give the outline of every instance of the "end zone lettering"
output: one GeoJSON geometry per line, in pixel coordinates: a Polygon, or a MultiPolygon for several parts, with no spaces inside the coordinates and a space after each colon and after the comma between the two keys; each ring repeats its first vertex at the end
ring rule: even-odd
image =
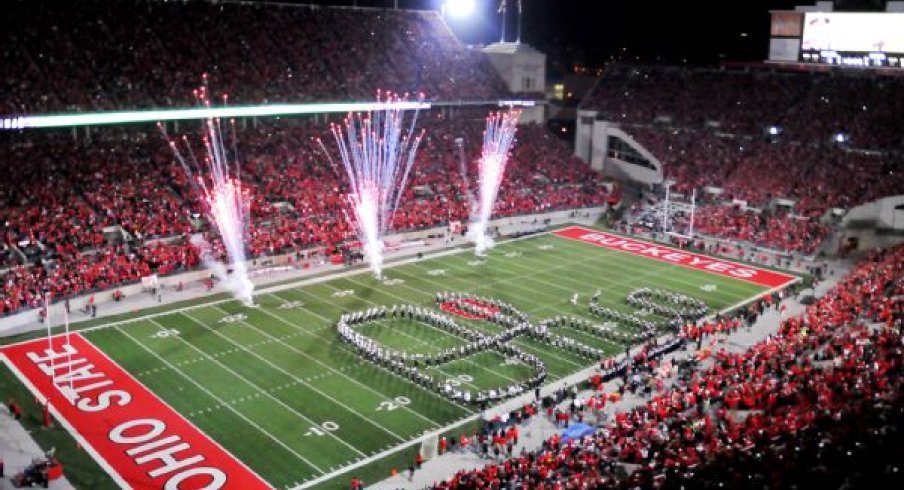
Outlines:
{"type": "Polygon", "coordinates": [[[157,488],[167,490],[265,489],[271,486],[153,394],[79,334],[71,334],[71,345],[66,345],[62,337],[53,338],[52,348],[46,338],[0,349],[6,363],[36,394],[48,400],[55,413],[121,486],[136,488],[157,488]]]}
{"type": "Polygon", "coordinates": [[[743,264],[660,245],[599,231],[578,227],[570,227],[552,232],[557,236],[583,242],[648,258],[662,262],[666,262],[715,274],[742,280],[764,286],[773,287],[779,287],[793,282],[796,277],[743,264]]]}

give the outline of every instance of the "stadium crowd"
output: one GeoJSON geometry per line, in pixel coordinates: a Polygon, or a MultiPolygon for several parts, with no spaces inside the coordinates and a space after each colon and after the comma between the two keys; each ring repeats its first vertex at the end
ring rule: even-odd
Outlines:
{"type": "MultiPolygon", "coordinates": [[[[904,88],[904,79],[867,73],[833,74],[756,69],[710,69],[613,65],[583,102],[581,108],[599,111],[599,117],[615,122],[662,161],[665,175],[676,182],[671,189],[688,200],[692,189],[697,191],[698,203],[707,204],[697,208],[695,228],[705,234],[784,251],[812,254],[831,229],[825,213],[835,207],[846,209],[900,191],[904,184],[898,156],[904,147],[901,113],[904,103],[893,94],[904,88]],[[843,134],[843,143],[834,139],[843,134]]],[[[688,216],[680,216],[678,230],[687,230],[688,216]]]]}
{"type": "Polygon", "coordinates": [[[827,73],[756,68],[698,68],[659,66],[609,65],[599,84],[581,103],[583,109],[600,111],[604,119],[623,123],[646,124],[665,122],[675,127],[688,128],[713,127],[727,134],[760,136],[771,125],[781,128],[784,138],[799,142],[831,142],[836,132],[847,132],[853,147],[874,150],[902,149],[904,124],[899,115],[904,108],[904,102],[894,95],[904,89],[904,81],[901,77],[880,75],[868,70],[827,73]]]}
{"type": "Polygon", "coordinates": [[[436,11],[367,9],[247,2],[163,2],[147,0],[90,0],[72,4],[45,4],[23,0],[7,1],[2,21],[2,63],[17,68],[14,76],[4,77],[0,85],[0,113],[25,114],[60,111],[183,106],[194,104],[191,95],[201,73],[210,72],[212,86],[229,94],[232,102],[245,104],[282,102],[371,100],[378,89],[403,92],[419,91],[432,100],[494,100],[509,96],[508,90],[482,53],[469,50],[456,39],[436,11]]]}
{"type": "MultiPolygon", "coordinates": [[[[440,489],[493,488],[821,488],[845,486],[852,488],[889,488],[901,483],[900,447],[904,394],[902,378],[902,324],[904,313],[899,299],[904,292],[904,245],[888,251],[874,253],[858,264],[842,281],[801,315],[784,320],[776,333],[740,353],[721,348],[677,366],[662,366],[642,352],[635,356],[620,388],[637,389],[642,383],[636,373],[662,373],[664,367],[677,372],[674,383],[666,388],[659,375],[647,376],[646,402],[631,411],[618,412],[591,435],[564,442],[558,434],[545,441],[541,449],[502,459],[476,470],[462,470],[449,480],[433,485],[440,489]]],[[[599,374],[591,380],[600,393],[572,404],[572,414],[552,413],[557,420],[579,419],[604,410],[607,402],[618,400],[618,392],[606,393],[599,374]]],[[[689,340],[740,327],[739,319],[686,328],[683,335],[689,340]]],[[[768,308],[779,304],[764,301],[768,308]]]]}
{"type": "MultiPolygon", "coordinates": [[[[216,243],[191,184],[160,135],[136,130],[101,130],[90,141],[74,143],[68,135],[28,133],[10,136],[11,143],[0,148],[0,169],[11,177],[0,184],[0,231],[6,254],[0,312],[9,313],[38,305],[45,290],[60,298],[137,281],[144,276],[192,269],[200,264],[197,253],[188,240],[191,233],[206,233],[216,243]]],[[[314,138],[321,138],[330,150],[330,139],[323,124],[299,120],[236,130],[240,156],[249,155],[242,163],[244,180],[250,192],[252,217],[248,241],[249,256],[260,257],[315,248],[329,254],[355,239],[343,213],[345,177],[334,171],[314,138]]],[[[414,230],[443,225],[455,220],[467,223],[470,199],[459,169],[460,163],[455,140],[463,137],[468,161],[478,156],[484,112],[463,110],[457,117],[434,111],[422,115],[419,123],[427,132],[392,227],[396,230],[414,230]]],[[[540,126],[531,124],[519,127],[518,141],[501,188],[494,216],[500,217],[603,204],[608,197],[601,178],[572,157],[568,148],[540,126]]]]}

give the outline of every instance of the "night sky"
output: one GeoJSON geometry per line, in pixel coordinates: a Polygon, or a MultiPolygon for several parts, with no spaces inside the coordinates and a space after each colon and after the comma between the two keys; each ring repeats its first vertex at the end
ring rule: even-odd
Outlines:
{"type": "MultiPolygon", "coordinates": [[[[522,41],[547,53],[551,75],[560,75],[575,64],[599,66],[614,59],[645,62],[682,63],[710,65],[726,60],[763,60],[767,57],[770,19],[769,9],[793,9],[794,5],[813,4],[814,0],[744,0],[726,1],[698,0],[669,2],[625,0],[523,0],[522,41]]],[[[462,41],[468,44],[484,44],[500,40],[501,17],[497,12],[500,0],[477,0],[480,10],[469,19],[448,19],[449,23],[462,41]]],[[[338,0],[313,3],[391,7],[394,0],[338,0]]],[[[405,8],[439,8],[442,0],[398,0],[399,6],[405,8]]],[[[517,0],[509,0],[508,41],[514,41],[516,34],[516,18],[517,0]]]]}

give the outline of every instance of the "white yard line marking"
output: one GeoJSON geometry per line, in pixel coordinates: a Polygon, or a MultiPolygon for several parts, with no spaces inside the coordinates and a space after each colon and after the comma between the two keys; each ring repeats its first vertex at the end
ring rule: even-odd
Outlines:
{"type": "MultiPolygon", "coordinates": [[[[251,381],[213,357],[207,354],[202,350],[190,342],[187,341],[179,336],[174,337],[179,340],[188,347],[202,355],[207,356],[209,360],[242,381],[254,390],[265,395],[276,403],[306,422],[319,427],[319,423],[315,422],[307,416],[261,388],[255,383],[251,381]]],[[[365,456],[365,454],[346,441],[339,437],[334,432],[326,431],[330,436],[353,451],[361,456],[365,456]]],[[[153,323],[163,328],[156,320],[149,320],[153,323]]],[[[182,315],[196,322],[193,318],[183,313],[182,315]]]]}
{"type": "Polygon", "coordinates": [[[203,392],[231,411],[247,423],[288,451],[322,475],[326,472],[314,464],[276,437],[243,414],[235,409],[221,398],[209,391],[209,390],[179,369],[175,367],[167,360],[143,344],[121,328],[114,329],[119,332],[174,371],[194,385],[203,392]]]}
{"type": "MultiPolygon", "coordinates": [[[[605,264],[607,270],[620,271],[631,277],[632,281],[652,276],[659,276],[673,268],[672,264],[664,263],[645,259],[651,263],[646,272],[636,274],[636,267],[623,267],[619,261],[605,264]]],[[[691,282],[680,278],[668,277],[669,282],[683,285],[682,289],[695,289],[700,285],[696,282],[691,282]]],[[[570,272],[585,277],[591,277],[590,282],[583,283],[584,287],[590,284],[598,282],[603,278],[595,277],[584,268],[578,268],[570,272]]],[[[707,295],[707,297],[715,296],[733,300],[738,294],[728,294],[724,292],[718,291],[707,295]]],[[[510,270],[506,266],[510,265],[516,267],[525,268],[526,266],[520,261],[508,261],[501,264],[503,269],[510,270]]],[[[595,263],[608,256],[600,256],[585,257],[584,262],[589,263],[595,263]]],[[[724,289],[732,289],[731,285],[740,285],[745,283],[733,280],[724,285],[724,289]]],[[[529,261],[538,262],[535,258],[525,256],[522,261],[529,261]]],[[[611,285],[623,285],[623,282],[605,281],[611,285]]],[[[559,289],[565,290],[567,289],[557,284],[548,284],[559,289]]],[[[736,290],[739,295],[745,293],[747,288],[736,290]]],[[[563,280],[574,282],[570,276],[564,276],[563,280]]],[[[526,277],[531,280],[536,281],[534,277],[526,277]]],[[[528,266],[528,270],[534,270],[528,266]]],[[[539,266],[544,263],[539,262],[539,266]]]]}
{"type": "MultiPolygon", "coordinates": [[[[264,357],[243,346],[222,333],[208,326],[198,319],[186,313],[181,314],[187,317],[197,324],[241,349],[242,351],[246,352],[259,359],[268,365],[299,383],[300,383],[339,406],[344,408],[351,413],[359,417],[392,436],[401,441],[406,440],[393,431],[384,427],[375,421],[365,416],[346,404],[339,401],[298,377],[273,363],[264,357]]],[[[245,321],[240,322],[262,334],[267,335],[253,325],[245,321]]],[[[228,313],[223,310],[218,308],[221,312],[228,313]]]]}
{"type": "MultiPolygon", "coordinates": [[[[326,368],[339,374],[344,378],[370,392],[382,397],[387,397],[390,395],[385,394],[330,366],[289,344],[280,342],[289,349],[305,357],[326,368]]],[[[259,311],[297,330],[307,333],[322,343],[322,339],[306,331],[305,328],[279,315],[272,313],[261,307],[259,311]]],[[[442,425],[407,406],[401,408],[410,412],[420,418],[438,427],[442,425]]],[[[356,357],[360,358],[359,354],[347,346],[341,344],[343,348],[356,357]]],[[[434,393],[420,386],[409,381],[409,384],[429,393],[435,395],[434,393]]],[[[328,319],[312,311],[308,311],[308,314],[329,321],[328,319]]],[[[474,412],[458,404],[459,407],[465,409],[470,413],[474,412]]],[[[438,396],[435,398],[445,401],[447,400],[438,396]]],[[[271,296],[278,298],[280,297],[271,294],[271,296]]]]}

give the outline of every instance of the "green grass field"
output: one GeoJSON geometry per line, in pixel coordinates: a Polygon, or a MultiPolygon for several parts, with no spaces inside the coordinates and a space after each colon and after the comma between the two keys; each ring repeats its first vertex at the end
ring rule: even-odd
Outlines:
{"type": "MultiPolygon", "coordinates": [[[[387,476],[390,467],[406,468],[420,435],[476,418],[477,407],[456,404],[365,360],[339,338],[334,326],[341,313],[382,305],[408,304],[437,309],[432,296],[438,291],[469,292],[503,300],[528,313],[533,323],[554,315],[571,315],[602,323],[587,314],[588,299],[598,288],[604,292],[600,304],[628,312],[635,312],[623,299],[632,290],[645,286],[668,289],[704,300],[713,312],[757,296],[768,288],[548,235],[499,244],[485,262],[476,261],[470,250],[387,269],[385,282],[379,282],[366,272],[255,296],[260,307],[248,308],[236,301],[219,301],[171,311],[154,317],[92,327],[82,334],[189,420],[279,489],[315,483],[318,488],[346,488],[351,476],[359,475],[370,484],[387,476]],[[369,463],[347,473],[341,470],[364,459],[369,463]],[[569,302],[575,292],[582,296],[577,307],[569,302]]],[[[533,370],[489,350],[428,369],[432,375],[476,389],[502,385],[528,378],[533,370]]],[[[361,326],[360,332],[388,346],[412,353],[427,353],[464,344],[464,339],[425,324],[399,319],[389,319],[361,326]]],[[[546,362],[549,383],[594,364],[592,360],[523,336],[513,340],[514,345],[546,362]]],[[[576,329],[560,328],[556,333],[613,354],[621,353],[625,346],[576,329]]],[[[489,334],[502,328],[491,323],[457,318],[457,322],[489,334]]]]}

